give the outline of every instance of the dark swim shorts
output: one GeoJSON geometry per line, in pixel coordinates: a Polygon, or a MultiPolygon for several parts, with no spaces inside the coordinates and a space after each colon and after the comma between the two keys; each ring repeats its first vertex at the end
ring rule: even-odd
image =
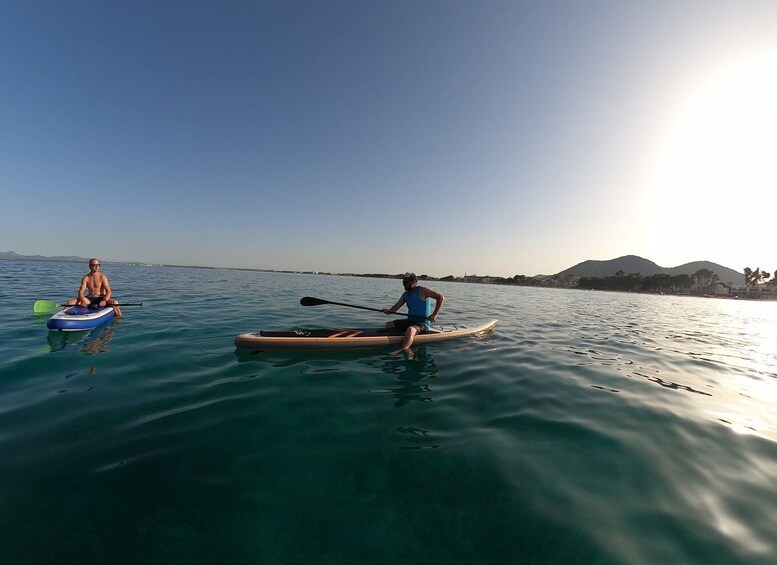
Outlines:
{"type": "Polygon", "coordinates": [[[425,333],[427,329],[424,323],[415,321],[412,321],[408,319],[403,319],[399,320],[395,320],[394,323],[395,328],[405,332],[410,326],[414,326],[418,329],[418,333],[425,333]]]}
{"type": "Polygon", "coordinates": [[[87,296],[86,298],[90,301],[90,305],[99,304],[99,302],[105,299],[105,297],[103,296],[87,296]]]}

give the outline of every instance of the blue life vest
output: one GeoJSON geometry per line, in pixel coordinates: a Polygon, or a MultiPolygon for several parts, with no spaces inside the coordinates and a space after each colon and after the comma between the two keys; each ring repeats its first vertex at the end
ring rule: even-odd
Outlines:
{"type": "Polygon", "coordinates": [[[409,311],[408,320],[416,322],[423,322],[427,329],[431,324],[430,320],[428,319],[432,312],[431,301],[427,299],[425,300],[420,297],[420,287],[416,286],[412,291],[405,291],[405,301],[409,311]]]}

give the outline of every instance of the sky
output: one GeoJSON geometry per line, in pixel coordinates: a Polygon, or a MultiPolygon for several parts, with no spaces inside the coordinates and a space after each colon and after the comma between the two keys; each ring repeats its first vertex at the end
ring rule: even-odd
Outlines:
{"type": "Polygon", "coordinates": [[[668,268],[703,259],[741,271],[745,267],[777,270],[774,237],[777,195],[777,3],[773,1],[417,1],[10,1],[0,7],[0,250],[29,255],[75,255],[116,261],[346,273],[418,273],[432,276],[554,274],[585,260],[638,255],[668,268]]]}

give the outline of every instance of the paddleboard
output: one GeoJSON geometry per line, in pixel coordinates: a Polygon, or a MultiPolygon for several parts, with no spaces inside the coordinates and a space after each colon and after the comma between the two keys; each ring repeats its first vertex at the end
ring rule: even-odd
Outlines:
{"type": "Polygon", "coordinates": [[[96,308],[89,308],[81,306],[72,306],[64,309],[50,317],[47,322],[47,326],[50,330],[61,331],[78,331],[89,330],[105,323],[114,317],[114,311],[112,307],[96,308]]]}
{"type": "MultiPolygon", "coordinates": [[[[313,350],[370,348],[401,344],[405,332],[384,328],[375,328],[371,329],[300,329],[284,331],[265,331],[244,333],[235,337],[235,345],[238,349],[261,350],[313,350]]],[[[480,324],[461,324],[433,325],[426,333],[415,335],[414,344],[422,344],[482,334],[491,331],[499,320],[494,319],[480,324]]]]}

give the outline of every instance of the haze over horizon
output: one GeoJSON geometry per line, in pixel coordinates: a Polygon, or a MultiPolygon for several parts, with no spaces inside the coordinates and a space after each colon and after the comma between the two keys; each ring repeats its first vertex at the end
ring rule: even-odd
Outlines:
{"type": "MultiPolygon", "coordinates": [[[[553,276],[592,263],[612,264],[611,274],[624,270],[628,273],[635,273],[644,274],[652,270],[639,265],[633,268],[628,266],[635,260],[639,263],[645,262],[652,263],[662,269],[674,269],[697,263],[712,263],[704,260],[688,262],[682,265],[659,265],[647,259],[633,255],[628,255],[606,260],[586,260],[580,261],[556,273],[515,273],[521,275],[532,277],[537,276],[553,276]]],[[[404,272],[371,272],[345,271],[313,271],[305,269],[285,269],[281,270],[250,267],[222,267],[211,265],[194,265],[175,263],[152,263],[140,260],[120,261],[110,261],[103,258],[103,263],[157,265],[175,267],[180,267],[238,269],[257,269],[266,271],[315,273],[337,275],[400,275],[404,272]]],[[[8,253],[17,255],[11,259],[17,258],[22,260],[32,257],[41,257],[38,260],[67,258],[68,261],[80,260],[85,262],[91,259],[77,256],[57,256],[27,255],[19,254],[14,251],[0,251],[0,259],[5,259],[8,253]]],[[[452,275],[456,277],[468,276],[498,276],[487,273],[476,273],[469,271],[458,273],[448,273],[448,275],[434,275],[422,272],[416,275],[437,278],[452,275]]],[[[725,265],[718,266],[730,270],[742,275],[741,271],[725,265]]],[[[597,275],[584,275],[585,276],[610,276],[609,275],[597,275]]]]}
{"type": "Polygon", "coordinates": [[[389,273],[411,270],[439,277],[463,272],[504,276],[556,273],[583,261],[638,255],[666,268],[706,260],[740,271],[745,266],[777,269],[770,233],[775,205],[777,135],[777,3],[708,1],[632,3],[427,2],[421,3],[351,2],[229,3],[206,2],[38,4],[7,2],[0,25],[0,247],[29,255],[75,255],[117,261],[330,272],[389,273]]]}

